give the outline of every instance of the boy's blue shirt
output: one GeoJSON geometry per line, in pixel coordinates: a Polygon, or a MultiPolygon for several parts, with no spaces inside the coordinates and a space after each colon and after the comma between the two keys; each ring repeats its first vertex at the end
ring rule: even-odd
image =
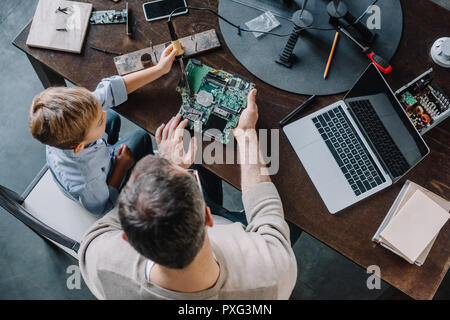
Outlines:
{"type": "MultiPolygon", "coordinates": [[[[113,209],[117,202],[119,191],[115,188],[107,185],[107,180],[113,165],[114,155],[112,146],[107,144],[107,134],[105,133],[103,137],[76,154],[71,150],[64,150],[49,146],[46,147],[47,164],[53,176],[58,184],[68,197],[78,202],[90,212],[95,215],[103,215],[113,209]]],[[[114,76],[102,80],[97,87],[93,94],[100,102],[104,110],[117,106],[126,101],[128,97],[126,87],[122,77],[118,76],[114,76]]]]}

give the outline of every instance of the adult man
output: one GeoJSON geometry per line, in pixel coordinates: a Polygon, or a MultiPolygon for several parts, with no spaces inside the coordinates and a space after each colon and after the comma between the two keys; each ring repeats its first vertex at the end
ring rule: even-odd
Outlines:
{"type": "Polygon", "coordinates": [[[185,154],[182,148],[182,135],[175,128],[182,129],[186,126],[185,120],[178,125],[179,117],[173,119],[165,126],[158,128],[156,135],[161,157],[148,156],[138,163],[120,197],[119,214],[113,212],[100,219],[89,231],[82,242],[79,254],[82,275],[92,292],[100,299],[288,299],[296,282],[297,269],[296,260],[290,244],[288,226],[284,219],[282,205],[278,193],[261,161],[255,127],[258,115],[255,99],[257,90],[253,90],[248,96],[248,104],[234,133],[238,146],[241,168],[243,202],[248,222],[247,228],[240,223],[215,225],[211,212],[204,202],[199,181],[188,168],[193,161],[196,143],[192,140],[189,151],[185,154]],[[257,161],[250,161],[252,151],[259,155],[257,161]]]}

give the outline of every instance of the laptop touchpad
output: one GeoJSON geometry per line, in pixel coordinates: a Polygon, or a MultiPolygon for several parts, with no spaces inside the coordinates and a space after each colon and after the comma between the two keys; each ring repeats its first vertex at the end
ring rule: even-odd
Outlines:
{"type": "Polygon", "coordinates": [[[326,145],[323,141],[317,141],[301,149],[299,155],[303,165],[309,174],[314,183],[324,185],[336,182],[336,181],[344,178],[336,162],[326,145]]]}

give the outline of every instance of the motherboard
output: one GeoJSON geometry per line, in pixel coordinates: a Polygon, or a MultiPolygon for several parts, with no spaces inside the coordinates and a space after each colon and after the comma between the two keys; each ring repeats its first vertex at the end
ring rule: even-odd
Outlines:
{"type": "Polygon", "coordinates": [[[182,105],[179,111],[183,119],[189,119],[189,128],[197,131],[201,131],[204,135],[209,137],[224,144],[228,143],[233,128],[237,126],[239,121],[241,112],[247,107],[247,99],[248,93],[256,86],[247,79],[239,75],[234,75],[224,71],[215,69],[205,65],[196,59],[191,59],[185,67],[190,93],[183,82],[183,80],[177,88],[182,97],[182,105]]]}

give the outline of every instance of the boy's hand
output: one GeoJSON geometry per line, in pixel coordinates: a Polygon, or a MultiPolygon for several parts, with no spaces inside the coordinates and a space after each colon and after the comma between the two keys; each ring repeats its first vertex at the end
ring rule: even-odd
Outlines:
{"type": "Polygon", "coordinates": [[[177,54],[177,50],[173,48],[173,45],[169,45],[163,52],[157,65],[157,66],[161,71],[163,74],[167,74],[171,69],[174,61],[177,54]]]}
{"type": "Polygon", "coordinates": [[[169,72],[172,66],[174,61],[177,54],[177,50],[173,49],[173,45],[169,45],[163,52],[157,65],[122,76],[127,90],[127,93],[130,94],[135,91],[151,82],[152,82],[169,72]]]}
{"type": "Polygon", "coordinates": [[[128,147],[124,144],[122,144],[117,151],[116,156],[116,167],[121,169],[125,172],[126,172],[132,168],[135,162],[133,155],[128,147]]]}
{"type": "Polygon", "coordinates": [[[166,124],[162,124],[157,130],[155,136],[157,143],[159,152],[161,156],[178,165],[186,169],[190,167],[194,162],[197,149],[197,142],[194,136],[193,139],[192,137],[187,154],[184,150],[183,143],[183,136],[184,130],[188,122],[187,118],[181,122],[181,115],[179,114],[174,117],[166,124]]]}
{"type": "Polygon", "coordinates": [[[108,185],[118,189],[127,173],[133,166],[135,162],[135,160],[129,148],[123,143],[118,149],[116,155],[116,160],[114,168],[112,173],[107,182],[108,185]]]}

